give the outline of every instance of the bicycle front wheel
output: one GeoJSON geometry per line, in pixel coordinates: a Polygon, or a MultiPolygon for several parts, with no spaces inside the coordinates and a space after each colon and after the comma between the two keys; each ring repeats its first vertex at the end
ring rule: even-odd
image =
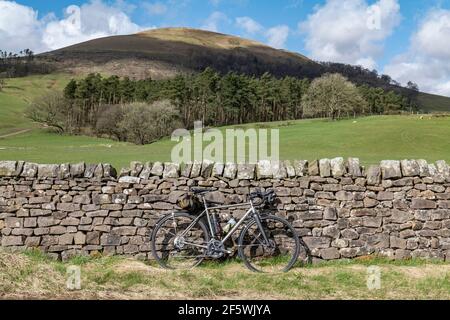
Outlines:
{"type": "Polygon", "coordinates": [[[300,252],[300,242],[299,238],[291,224],[284,219],[279,217],[270,215],[260,218],[261,224],[267,238],[267,242],[256,220],[252,220],[242,231],[239,237],[238,244],[238,251],[240,257],[248,268],[253,271],[270,273],[287,272],[293,267],[297,260],[300,252]]]}
{"type": "Polygon", "coordinates": [[[153,231],[151,236],[152,252],[154,258],[163,268],[172,269],[190,269],[199,265],[206,257],[207,247],[210,238],[205,224],[201,221],[196,222],[196,217],[184,212],[179,212],[168,215],[158,222],[153,231]]]}

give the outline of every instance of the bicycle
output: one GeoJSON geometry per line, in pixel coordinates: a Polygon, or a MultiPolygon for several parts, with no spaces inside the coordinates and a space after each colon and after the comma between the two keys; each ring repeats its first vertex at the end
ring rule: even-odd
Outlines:
{"type": "Polygon", "coordinates": [[[233,235],[243,226],[237,240],[238,255],[249,270],[256,272],[288,272],[294,265],[302,254],[302,262],[306,262],[309,258],[309,251],[306,245],[298,236],[294,228],[287,220],[269,213],[276,201],[276,193],[272,190],[265,192],[258,190],[250,194],[246,203],[226,205],[212,201],[207,200],[205,195],[216,190],[212,189],[198,189],[191,188],[192,192],[179,201],[179,206],[183,208],[183,211],[174,212],[163,217],[157,222],[151,236],[153,258],[165,269],[190,269],[196,267],[206,260],[216,260],[228,257],[233,253],[227,246],[232,240],[233,235]],[[219,216],[214,211],[226,209],[235,209],[242,207],[250,207],[238,222],[232,217],[223,229],[219,216]]]}

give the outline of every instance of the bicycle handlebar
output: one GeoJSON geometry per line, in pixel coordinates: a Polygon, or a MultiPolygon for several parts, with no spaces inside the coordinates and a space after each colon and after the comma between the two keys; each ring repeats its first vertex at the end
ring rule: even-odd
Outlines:
{"type": "Polygon", "coordinates": [[[258,199],[258,198],[262,200],[261,204],[265,202],[270,204],[274,202],[276,195],[274,190],[272,189],[269,190],[265,192],[262,192],[259,188],[258,190],[249,194],[249,199],[251,200],[258,199]]]}
{"type": "Polygon", "coordinates": [[[199,188],[191,187],[190,190],[192,192],[195,194],[203,194],[212,192],[217,191],[217,189],[211,188],[199,188]]]}
{"type": "MultiPolygon", "coordinates": [[[[253,192],[248,195],[249,199],[252,201],[256,199],[261,199],[261,203],[257,204],[260,205],[264,203],[271,204],[275,203],[276,194],[274,190],[270,189],[265,192],[261,191],[261,189],[257,189],[257,190],[253,192]]],[[[208,193],[217,191],[217,189],[213,188],[200,188],[190,187],[190,191],[194,193],[196,195],[203,195],[208,193]]]]}

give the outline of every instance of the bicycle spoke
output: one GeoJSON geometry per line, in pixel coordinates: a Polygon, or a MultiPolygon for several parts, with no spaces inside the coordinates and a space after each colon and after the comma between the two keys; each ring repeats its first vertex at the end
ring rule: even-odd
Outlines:
{"type": "Polygon", "coordinates": [[[175,234],[178,234],[177,229],[177,224],[175,220],[175,215],[173,212],[172,216],[173,220],[173,225],[175,230],[175,234]]]}
{"type": "Polygon", "coordinates": [[[263,233],[256,224],[256,222],[246,228],[241,235],[238,248],[240,256],[251,270],[266,272],[281,272],[289,270],[296,260],[298,255],[298,250],[299,240],[292,228],[288,222],[274,216],[265,218],[261,221],[268,243],[263,238],[263,233]]]}
{"type": "Polygon", "coordinates": [[[164,229],[161,230],[165,230],[167,234],[169,234],[176,237],[176,233],[174,233],[168,230],[164,229]]]}
{"type": "Polygon", "coordinates": [[[194,223],[195,218],[185,213],[174,213],[162,220],[157,226],[152,234],[152,249],[153,255],[160,264],[164,267],[174,269],[183,269],[195,267],[204,259],[209,238],[206,228],[202,223],[198,222],[194,223]]]}
{"type": "Polygon", "coordinates": [[[260,242],[259,237],[263,235],[262,234],[261,231],[258,236],[255,236],[255,239],[259,241],[258,242],[262,245],[266,245],[263,243],[264,242],[264,238],[263,241],[261,241],[260,242]]]}

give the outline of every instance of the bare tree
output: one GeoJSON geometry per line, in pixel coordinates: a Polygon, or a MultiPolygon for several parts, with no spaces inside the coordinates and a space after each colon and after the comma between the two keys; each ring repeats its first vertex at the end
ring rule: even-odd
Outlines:
{"type": "Polygon", "coordinates": [[[118,125],[123,119],[125,114],[125,110],[126,106],[118,105],[102,105],[99,109],[99,114],[98,119],[96,125],[96,134],[99,136],[106,135],[107,137],[114,138],[120,141],[126,141],[127,136],[126,132],[123,128],[118,125]]]}
{"type": "Polygon", "coordinates": [[[143,145],[154,142],[171,133],[179,124],[178,120],[179,114],[175,107],[168,101],[159,101],[150,105],[143,103],[136,103],[128,105],[124,107],[124,116],[122,121],[117,125],[122,132],[126,132],[127,138],[128,141],[143,145]]]}
{"type": "Polygon", "coordinates": [[[30,119],[34,121],[57,130],[61,133],[73,133],[74,129],[74,121],[72,109],[72,105],[64,97],[61,92],[52,92],[36,99],[35,99],[26,111],[26,116],[30,119]]]}

